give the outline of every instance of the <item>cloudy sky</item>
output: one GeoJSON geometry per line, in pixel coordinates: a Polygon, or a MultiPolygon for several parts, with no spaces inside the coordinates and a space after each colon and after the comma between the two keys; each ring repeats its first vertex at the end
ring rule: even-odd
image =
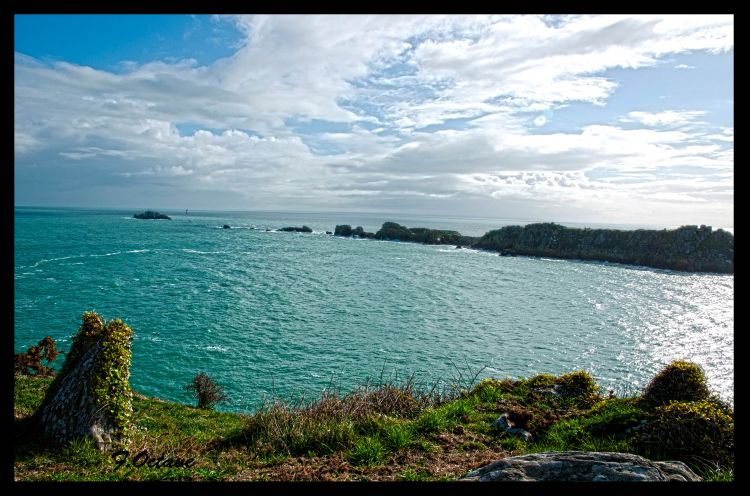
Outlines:
{"type": "Polygon", "coordinates": [[[651,16],[436,16],[325,16],[21,15],[15,17],[15,205],[41,205],[180,209],[398,212],[511,219],[673,225],[702,223],[733,227],[733,127],[733,17],[709,15],[651,16]]]}

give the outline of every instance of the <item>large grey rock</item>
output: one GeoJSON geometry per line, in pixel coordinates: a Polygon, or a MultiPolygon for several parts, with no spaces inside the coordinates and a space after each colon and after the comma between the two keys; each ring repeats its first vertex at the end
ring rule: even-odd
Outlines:
{"type": "Polygon", "coordinates": [[[506,458],[472,471],[460,480],[469,481],[563,481],[567,482],[582,481],[698,481],[702,479],[683,463],[678,461],[656,462],[637,455],[622,453],[569,451],[565,452],[547,452],[506,458]]]}

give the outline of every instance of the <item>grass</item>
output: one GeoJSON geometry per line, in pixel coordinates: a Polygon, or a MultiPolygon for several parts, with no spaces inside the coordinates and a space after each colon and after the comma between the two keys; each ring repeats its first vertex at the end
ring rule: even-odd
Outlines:
{"type": "MultiPolygon", "coordinates": [[[[351,394],[343,395],[331,387],[313,402],[271,401],[253,415],[212,411],[136,395],[133,401],[133,435],[128,447],[129,460],[145,450],[152,461],[160,457],[195,461],[192,467],[133,466],[129,461],[118,467],[111,455],[98,452],[91,442],[80,440],[61,447],[47,444],[34,430],[31,418],[52,379],[23,376],[15,377],[15,480],[115,481],[122,480],[224,481],[373,480],[437,481],[458,479],[469,471],[506,456],[545,451],[585,450],[645,453],[631,429],[652,415],[652,408],[639,398],[601,397],[579,372],[558,377],[543,375],[524,380],[485,380],[469,388],[420,391],[410,378],[398,385],[391,382],[368,383],[351,394]],[[529,443],[493,432],[489,424],[502,413],[508,413],[512,421],[533,433],[533,440],[529,443]],[[549,393],[559,384],[561,394],[549,393]]],[[[685,460],[698,474],[711,481],[733,481],[733,464],[718,464],[714,459],[685,460]]]]}

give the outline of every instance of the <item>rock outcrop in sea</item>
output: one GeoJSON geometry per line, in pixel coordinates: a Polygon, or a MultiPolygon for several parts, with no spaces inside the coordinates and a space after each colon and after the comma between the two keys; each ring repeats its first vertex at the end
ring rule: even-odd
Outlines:
{"type": "Polygon", "coordinates": [[[667,481],[699,481],[703,480],[681,461],[652,461],[641,456],[625,453],[568,451],[539,453],[505,458],[470,472],[461,481],[536,481],[581,482],[615,481],[630,482],[642,481],[646,482],[667,481]]]}
{"type": "Polygon", "coordinates": [[[278,229],[278,231],[283,232],[296,232],[311,233],[313,232],[311,228],[303,225],[302,227],[285,227],[278,229]]]}
{"type": "Polygon", "coordinates": [[[394,240],[410,242],[417,242],[427,244],[449,244],[461,246],[472,244],[477,238],[460,235],[458,231],[429,229],[419,227],[415,228],[408,228],[393,222],[385,222],[380,229],[375,235],[375,239],[388,240],[394,240]]]}
{"type": "Polygon", "coordinates": [[[474,244],[474,248],[497,251],[501,253],[558,258],[605,261],[684,271],[733,273],[733,235],[721,229],[715,231],[709,226],[685,226],[672,230],[630,230],[571,228],[552,223],[539,223],[523,226],[508,226],[488,232],[474,244]]]}
{"type": "Polygon", "coordinates": [[[349,237],[355,237],[371,239],[375,238],[375,233],[365,231],[362,226],[357,226],[356,228],[352,229],[350,225],[337,225],[334,231],[334,235],[338,236],[349,237]]]}
{"type": "Polygon", "coordinates": [[[171,220],[171,218],[165,214],[154,211],[146,210],[148,211],[143,212],[139,214],[134,214],[133,218],[140,219],[144,219],[148,220],[155,219],[162,219],[171,220]]]}

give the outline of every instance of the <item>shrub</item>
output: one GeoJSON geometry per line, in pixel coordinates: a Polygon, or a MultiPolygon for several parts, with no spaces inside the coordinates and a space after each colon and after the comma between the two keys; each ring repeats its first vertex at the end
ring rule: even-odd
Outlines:
{"type": "Polygon", "coordinates": [[[198,400],[198,408],[207,409],[211,409],[218,403],[226,401],[227,397],[222,386],[213,381],[205,372],[200,372],[194,377],[192,382],[184,387],[185,390],[193,395],[198,400]]]}
{"type": "Polygon", "coordinates": [[[724,405],[711,401],[697,401],[695,402],[673,402],[667,405],[657,407],[650,417],[650,421],[639,431],[639,441],[646,451],[653,456],[679,459],[694,466],[707,460],[722,465],[732,465],[734,457],[734,413],[724,405]]]}
{"type": "Polygon", "coordinates": [[[657,374],[647,386],[644,392],[643,397],[646,402],[654,406],[665,405],[672,401],[685,402],[707,400],[710,394],[703,370],[696,364],[685,361],[674,361],[657,374]]]}
{"type": "Polygon", "coordinates": [[[589,373],[585,371],[575,371],[558,377],[548,374],[539,374],[520,383],[517,394],[523,397],[527,403],[550,403],[560,406],[565,405],[583,408],[590,408],[599,398],[599,387],[589,373]]]}
{"type": "Polygon", "coordinates": [[[585,371],[575,371],[558,377],[557,382],[561,387],[561,395],[565,398],[570,398],[574,399],[576,404],[581,407],[591,407],[599,398],[599,387],[591,375],[585,371]]]}
{"type": "Polygon", "coordinates": [[[29,347],[27,352],[15,354],[14,359],[14,373],[22,375],[53,376],[55,373],[54,369],[41,363],[44,359],[49,366],[56,358],[59,354],[56,348],[55,341],[49,336],[47,336],[39,341],[38,345],[29,347]]]}

